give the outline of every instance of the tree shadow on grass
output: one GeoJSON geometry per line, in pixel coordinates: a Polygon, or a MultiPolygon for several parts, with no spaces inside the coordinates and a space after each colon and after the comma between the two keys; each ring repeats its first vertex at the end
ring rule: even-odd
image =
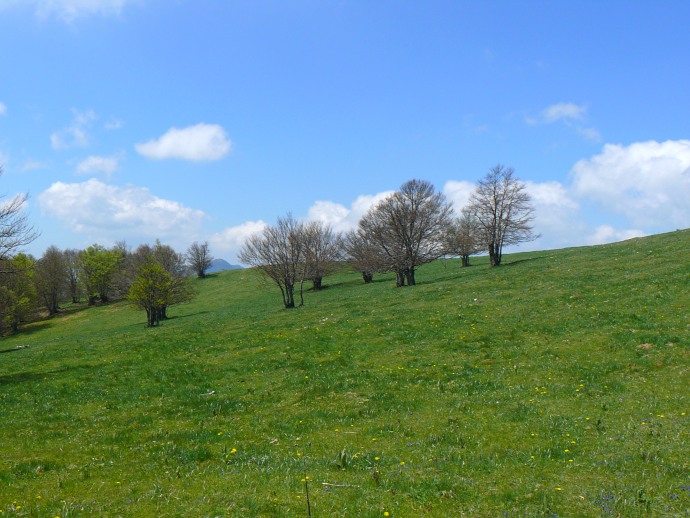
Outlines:
{"type": "Polygon", "coordinates": [[[0,386],[29,382],[35,382],[44,380],[48,375],[56,375],[65,372],[65,370],[56,370],[58,371],[40,372],[21,372],[13,374],[3,375],[0,376],[0,386]]]}
{"type": "Polygon", "coordinates": [[[151,327],[147,326],[147,321],[143,320],[131,324],[126,327],[141,327],[149,329],[154,329],[158,328],[166,322],[175,320],[179,319],[183,319],[196,316],[210,313],[210,311],[201,311],[199,312],[186,314],[184,315],[178,315],[170,316],[166,318],[161,320],[158,326],[151,327]]]}
{"type": "Polygon", "coordinates": [[[181,315],[177,315],[171,316],[166,318],[163,322],[172,320],[188,318],[191,317],[210,313],[210,311],[199,311],[201,312],[192,313],[181,315]]]}
{"type": "Polygon", "coordinates": [[[529,262],[543,259],[547,257],[548,256],[536,256],[527,258],[521,259],[519,259],[508,262],[503,262],[502,265],[507,266],[512,266],[527,262],[529,262]]]}

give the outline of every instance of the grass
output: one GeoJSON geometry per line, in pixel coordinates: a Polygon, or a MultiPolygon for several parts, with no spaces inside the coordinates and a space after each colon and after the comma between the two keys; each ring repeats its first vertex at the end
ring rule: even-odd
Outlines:
{"type": "Polygon", "coordinates": [[[229,271],[198,282],[200,297],[170,311],[172,318],[156,329],[145,329],[145,314],[120,304],[69,312],[0,341],[0,516],[307,516],[305,479],[314,516],[690,516],[690,290],[690,230],[609,245],[509,255],[502,267],[490,269],[482,257],[463,270],[455,260],[440,260],[419,269],[416,288],[395,288],[391,276],[365,286],[354,272],[334,275],[323,292],[307,292],[305,307],[284,311],[277,288],[264,287],[251,271],[229,271]]]}

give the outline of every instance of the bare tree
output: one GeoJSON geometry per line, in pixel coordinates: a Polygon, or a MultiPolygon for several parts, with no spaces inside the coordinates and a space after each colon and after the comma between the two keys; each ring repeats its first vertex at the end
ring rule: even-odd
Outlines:
{"type": "Polygon", "coordinates": [[[365,283],[369,283],[373,281],[374,274],[384,271],[379,261],[379,251],[374,239],[368,233],[364,231],[361,226],[356,230],[351,230],[344,235],[343,240],[343,248],[345,256],[350,265],[357,271],[361,273],[365,283]]]}
{"type": "MultiPolygon", "coordinates": [[[[0,195],[0,260],[8,260],[20,249],[35,240],[38,236],[33,227],[28,221],[27,217],[22,210],[28,198],[28,194],[18,194],[13,198],[2,202],[0,195]]],[[[0,176],[2,173],[2,166],[0,166],[0,176]]]]}
{"type": "Polygon", "coordinates": [[[333,231],[330,225],[317,221],[313,221],[304,225],[303,232],[305,248],[306,273],[306,277],[312,281],[314,290],[320,290],[322,287],[322,278],[332,273],[337,269],[342,252],[342,240],[341,236],[333,231]]]}
{"type": "Polygon", "coordinates": [[[371,237],[379,248],[379,258],[382,265],[386,265],[396,273],[396,282],[398,286],[404,285],[406,280],[409,286],[416,285],[415,272],[417,267],[434,260],[444,254],[443,236],[452,215],[452,209],[442,193],[436,193],[433,185],[426,181],[418,180],[410,180],[401,186],[400,190],[381,202],[360,221],[360,228],[364,234],[371,237]]]}
{"type": "Polygon", "coordinates": [[[207,241],[200,244],[195,241],[187,250],[186,258],[191,267],[196,273],[198,278],[202,279],[206,277],[206,272],[210,267],[214,258],[210,255],[209,245],[207,241]]]}
{"type": "Polygon", "coordinates": [[[295,287],[299,282],[300,290],[300,304],[303,304],[302,291],[302,285],[304,278],[305,262],[304,229],[303,224],[298,221],[289,213],[285,218],[278,218],[276,226],[267,226],[263,231],[250,237],[245,243],[239,255],[240,261],[255,268],[279,287],[285,308],[295,308],[295,287]]]}
{"type": "Polygon", "coordinates": [[[503,247],[533,240],[539,236],[533,233],[533,209],[530,195],[526,192],[524,183],[514,176],[514,170],[503,166],[499,164],[492,168],[483,179],[479,181],[475,191],[470,198],[469,210],[475,215],[482,231],[482,238],[484,245],[488,250],[491,266],[497,266],[501,264],[503,247]]]}
{"type": "Polygon", "coordinates": [[[481,228],[476,217],[468,209],[463,209],[460,217],[453,219],[450,223],[445,235],[445,247],[446,253],[455,256],[459,256],[463,267],[470,266],[470,256],[478,253],[484,249],[484,244],[481,235],[481,228]]]}
{"type": "Polygon", "coordinates": [[[396,272],[396,286],[405,286],[405,251],[402,243],[397,237],[392,226],[387,208],[392,205],[391,198],[387,198],[368,211],[359,222],[357,233],[359,252],[363,253],[369,270],[373,272],[396,272]]]}

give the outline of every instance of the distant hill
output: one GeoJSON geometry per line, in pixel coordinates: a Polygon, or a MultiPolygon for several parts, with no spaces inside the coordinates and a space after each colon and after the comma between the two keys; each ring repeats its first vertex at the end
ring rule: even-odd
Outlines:
{"type": "Polygon", "coordinates": [[[227,270],[231,270],[242,269],[242,266],[236,265],[231,264],[223,259],[218,258],[213,260],[210,267],[207,271],[207,273],[213,273],[222,271],[227,270]]]}

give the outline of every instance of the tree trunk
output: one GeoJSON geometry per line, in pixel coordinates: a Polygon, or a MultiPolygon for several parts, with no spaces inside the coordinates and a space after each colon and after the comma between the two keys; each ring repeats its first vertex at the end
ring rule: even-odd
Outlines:
{"type": "Polygon", "coordinates": [[[363,279],[365,283],[371,283],[373,280],[373,274],[366,272],[362,272],[363,279]]]}
{"type": "Polygon", "coordinates": [[[157,307],[146,308],[147,316],[147,327],[153,327],[158,326],[160,322],[160,313],[161,309],[157,307]]]}
{"type": "Polygon", "coordinates": [[[408,286],[414,286],[416,285],[415,276],[415,270],[414,268],[410,268],[406,270],[406,274],[407,282],[408,286]]]}
{"type": "Polygon", "coordinates": [[[401,287],[405,286],[405,273],[403,270],[399,270],[397,271],[396,272],[396,287],[401,287]]]}
{"type": "Polygon", "coordinates": [[[285,308],[295,308],[294,295],[294,286],[290,285],[285,287],[283,296],[284,304],[285,308]]]}
{"type": "Polygon", "coordinates": [[[462,255],[461,258],[462,263],[462,267],[466,267],[470,266],[470,256],[468,255],[462,255]]]}
{"type": "Polygon", "coordinates": [[[491,266],[499,266],[501,263],[501,248],[500,244],[496,243],[490,243],[489,248],[489,252],[490,262],[491,266]]]}
{"type": "Polygon", "coordinates": [[[322,277],[316,277],[312,279],[313,285],[313,289],[314,291],[318,291],[322,289],[322,277]]]}

